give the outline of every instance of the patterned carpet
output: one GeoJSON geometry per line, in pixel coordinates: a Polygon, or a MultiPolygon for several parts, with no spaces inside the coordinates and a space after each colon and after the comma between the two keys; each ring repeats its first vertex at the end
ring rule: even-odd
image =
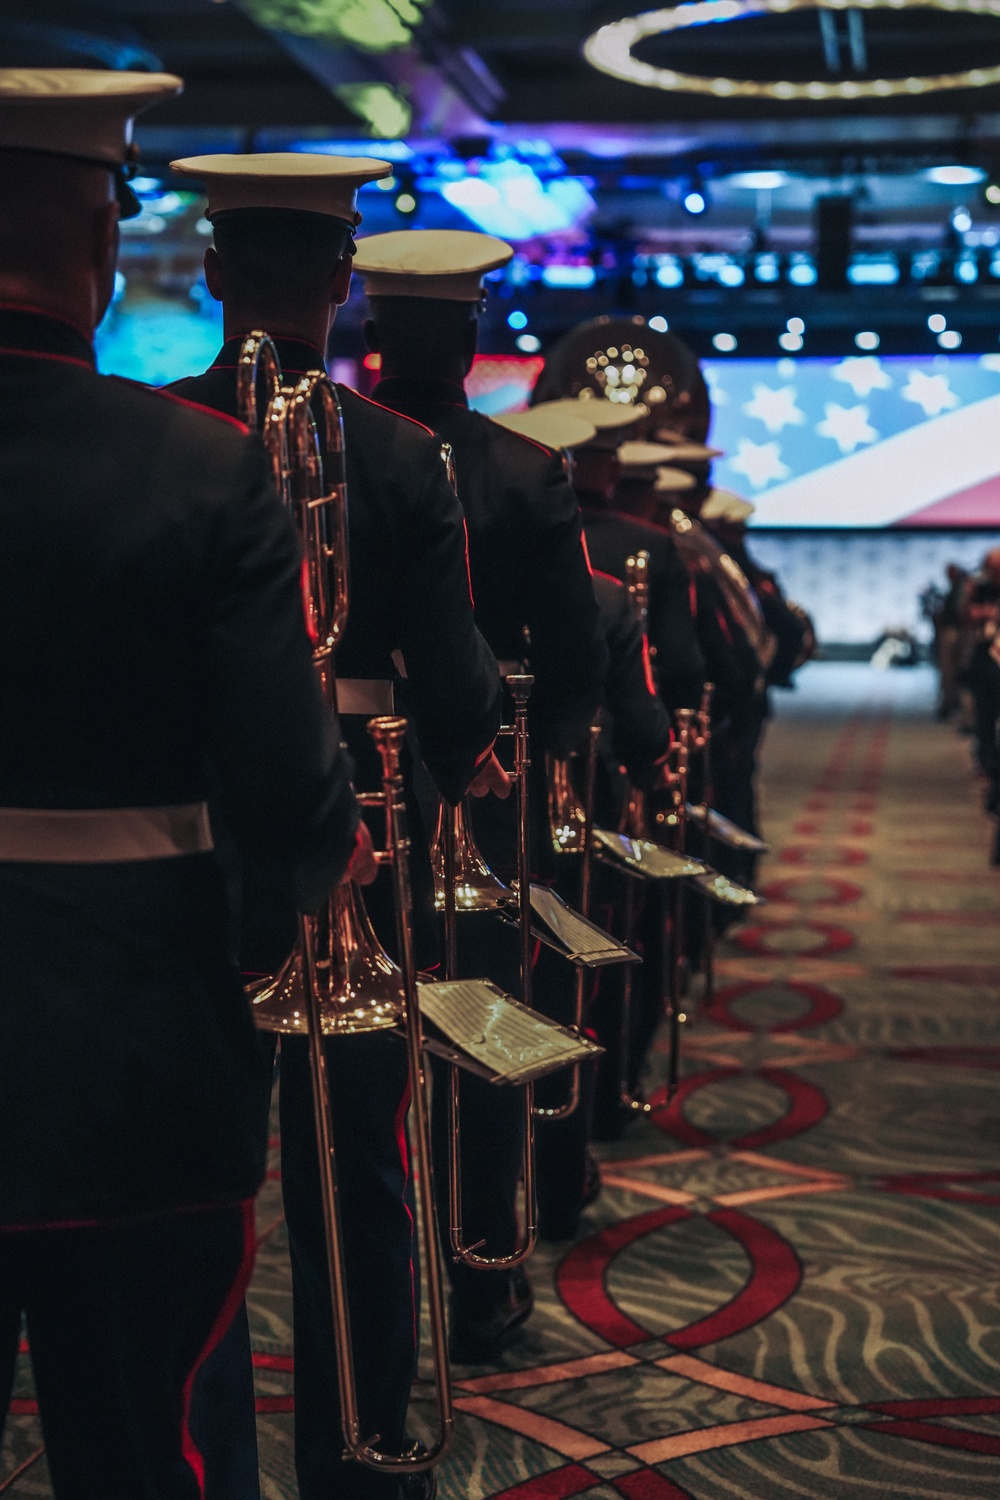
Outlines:
{"type": "MultiPolygon", "coordinates": [[[[820,665],[807,669],[798,695],[781,697],[764,756],[764,823],[774,849],[761,876],[770,904],[721,951],[717,1000],[686,1034],[685,1079],[677,1099],[604,1153],[604,1191],[576,1244],[543,1247],[532,1263],[539,1306],[499,1371],[457,1370],[459,1416],[454,1450],[441,1475],[443,1500],[563,1500],[715,1500],[719,1497],[990,1500],[1000,1494],[1000,939],[1000,874],[986,866],[989,826],[979,811],[964,742],[930,720],[930,674],[820,665]]],[[[252,1294],[265,1500],[292,1500],[289,1296],[277,1181],[269,1182],[260,1205],[261,1252],[252,1294]]],[[[0,1462],[0,1491],[19,1500],[50,1495],[26,1367],[0,1462]]]]}

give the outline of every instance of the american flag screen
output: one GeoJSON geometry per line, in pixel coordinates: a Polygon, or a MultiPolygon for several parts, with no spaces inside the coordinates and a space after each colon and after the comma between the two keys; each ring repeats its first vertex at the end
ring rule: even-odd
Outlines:
{"type": "Polygon", "coordinates": [[[950,355],[932,356],[862,356],[839,359],[705,360],[702,366],[713,397],[712,444],[726,452],[713,466],[713,482],[752,498],[757,508],[753,525],[796,528],[993,527],[1000,525],[1000,355],[950,355]]]}

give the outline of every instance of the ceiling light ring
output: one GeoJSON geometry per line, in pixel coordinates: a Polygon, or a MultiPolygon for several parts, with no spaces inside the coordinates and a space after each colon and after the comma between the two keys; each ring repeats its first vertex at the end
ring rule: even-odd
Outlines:
{"type": "Polygon", "coordinates": [[[979,88],[1000,84],[1000,65],[985,68],[980,66],[953,73],[885,79],[856,80],[766,81],[703,76],[645,63],[633,55],[639,43],[667,33],[696,26],[806,10],[846,10],[854,4],[865,10],[919,8],[1000,17],[1000,0],[828,0],[821,4],[814,0],[687,0],[673,8],[647,12],[604,25],[584,42],[584,57],[598,70],[622,80],[670,92],[701,94],[718,99],[733,98],[775,99],[784,102],[816,102],[832,100],[882,99],[965,88],[979,88]]]}

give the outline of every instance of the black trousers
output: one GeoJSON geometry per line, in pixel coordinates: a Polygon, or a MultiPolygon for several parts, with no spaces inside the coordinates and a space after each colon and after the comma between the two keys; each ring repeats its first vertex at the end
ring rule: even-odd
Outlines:
{"type": "MultiPolygon", "coordinates": [[[[399,1452],[405,1445],[405,1422],[416,1365],[416,1249],[405,1126],[408,1086],[405,1048],[399,1040],[382,1032],[326,1041],[326,1053],[347,1264],[352,1335],[363,1438],[379,1435],[379,1448],[399,1452]]],[[[307,1038],[282,1037],[280,1105],[282,1190],[292,1267],[296,1473],[301,1500],[394,1500],[399,1483],[344,1460],[331,1307],[307,1038]]],[[[198,1376],[191,1419],[206,1461],[206,1500],[259,1500],[250,1335],[244,1312],[198,1376]]]]}
{"type": "Polygon", "coordinates": [[[25,1317],[51,1479],[57,1500],[201,1500],[203,1463],[186,1424],[191,1386],[196,1368],[221,1338],[241,1302],[254,1259],[253,1204],[162,1216],[125,1226],[0,1233],[0,1419],[9,1405],[22,1313],[25,1317]]]}

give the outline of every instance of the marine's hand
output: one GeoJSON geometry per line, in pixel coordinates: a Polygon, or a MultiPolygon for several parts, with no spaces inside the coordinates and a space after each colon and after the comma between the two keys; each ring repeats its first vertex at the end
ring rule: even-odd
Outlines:
{"type": "Polygon", "coordinates": [[[343,880],[353,880],[360,885],[365,886],[372,884],[378,875],[379,868],[371,835],[366,824],[362,820],[358,826],[355,847],[343,880]]]}
{"type": "Polygon", "coordinates": [[[501,765],[494,753],[482,766],[468,788],[469,793],[474,797],[481,798],[491,794],[503,799],[509,795],[512,783],[510,777],[501,765]]]}

